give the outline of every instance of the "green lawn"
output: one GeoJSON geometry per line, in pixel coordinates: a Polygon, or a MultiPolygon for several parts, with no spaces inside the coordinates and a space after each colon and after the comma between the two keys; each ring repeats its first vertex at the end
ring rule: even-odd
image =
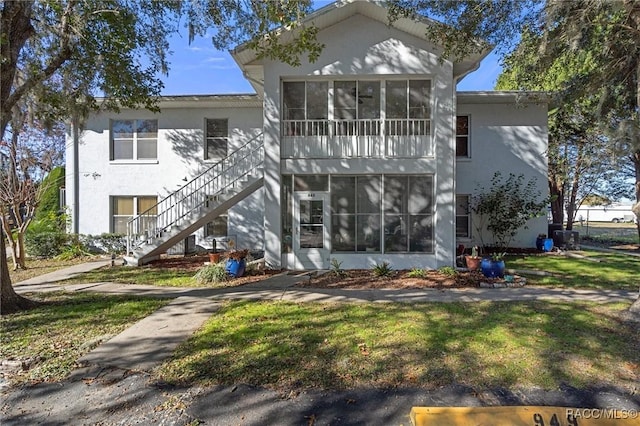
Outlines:
{"type": "Polygon", "coordinates": [[[591,259],[600,260],[599,262],[593,260],[572,258],[556,254],[519,257],[509,256],[506,261],[507,268],[511,269],[548,271],[554,276],[541,277],[532,275],[528,276],[528,284],[543,285],[574,288],[609,289],[617,289],[638,290],[640,283],[640,258],[623,254],[607,253],[592,251],[583,251],[578,253],[591,259]]]}
{"type": "Polygon", "coordinates": [[[112,282],[130,284],[143,284],[161,286],[186,287],[197,287],[201,286],[192,278],[195,274],[194,270],[179,269],[175,268],[167,269],[144,266],[140,267],[120,266],[110,268],[106,267],[84,273],[77,276],[71,279],[64,281],[65,284],[75,283],[96,282],[112,282]]]}
{"type": "Polygon", "coordinates": [[[29,298],[43,302],[38,308],[23,312],[0,317],[0,359],[19,360],[33,363],[30,369],[12,380],[13,383],[32,381],[44,381],[59,380],[67,376],[74,366],[77,359],[97,346],[99,342],[119,333],[131,325],[167,303],[167,300],[154,299],[131,296],[113,296],[85,293],[69,293],[58,292],[54,293],[29,294],[29,298]]]}
{"type": "Polygon", "coordinates": [[[532,386],[552,388],[564,383],[580,387],[601,383],[629,386],[639,381],[640,347],[636,331],[618,323],[617,314],[630,304],[544,303],[348,304],[299,304],[280,302],[230,302],[187,342],[178,349],[173,358],[158,370],[159,379],[171,382],[202,385],[246,383],[280,389],[303,388],[339,389],[374,386],[378,387],[415,386],[434,387],[455,382],[478,388],[532,386]]]}
{"type": "Polygon", "coordinates": [[[9,257],[8,261],[9,269],[9,273],[12,283],[16,283],[22,281],[77,264],[93,260],[92,258],[79,258],[63,261],[55,259],[44,259],[26,258],[26,269],[13,270],[13,262],[9,257]]]}

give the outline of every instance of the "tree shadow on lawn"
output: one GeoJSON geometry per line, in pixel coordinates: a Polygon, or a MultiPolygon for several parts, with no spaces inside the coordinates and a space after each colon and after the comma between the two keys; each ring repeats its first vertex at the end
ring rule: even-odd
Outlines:
{"type": "Polygon", "coordinates": [[[640,349],[635,331],[617,319],[618,312],[625,307],[624,303],[613,306],[579,303],[521,302],[496,303],[388,304],[303,305],[290,303],[241,302],[231,304],[219,311],[199,333],[175,352],[174,359],[159,370],[160,377],[173,383],[219,385],[243,383],[281,390],[317,388],[329,389],[417,387],[430,388],[453,384],[461,384],[475,388],[498,388],[539,387],[552,390],[565,383],[571,386],[584,387],[605,384],[624,387],[639,380],[640,349]]]}

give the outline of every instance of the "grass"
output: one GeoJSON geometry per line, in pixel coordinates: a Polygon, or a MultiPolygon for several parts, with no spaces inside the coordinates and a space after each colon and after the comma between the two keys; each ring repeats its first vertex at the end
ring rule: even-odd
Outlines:
{"type": "Polygon", "coordinates": [[[10,269],[9,273],[12,283],[16,283],[22,281],[73,265],[86,262],[92,259],[80,258],[62,261],[53,259],[41,259],[29,258],[25,260],[27,269],[12,270],[13,266],[11,259],[8,259],[9,269],[10,269]]]}
{"type": "Polygon", "coordinates": [[[592,240],[603,243],[620,244],[638,244],[638,233],[636,225],[632,223],[620,223],[616,224],[605,222],[589,222],[588,227],[586,222],[582,226],[578,223],[574,223],[573,230],[579,232],[581,238],[587,237],[592,240]]]}
{"type": "Polygon", "coordinates": [[[166,269],[146,266],[139,267],[119,266],[111,268],[102,268],[84,273],[63,282],[66,284],[84,282],[110,282],[132,284],[144,284],[160,286],[187,287],[200,287],[201,285],[194,278],[196,271],[176,268],[170,268],[166,269]]]}
{"type": "Polygon", "coordinates": [[[565,257],[567,256],[553,255],[517,257],[508,257],[506,262],[507,268],[537,270],[551,272],[554,276],[541,277],[531,275],[527,277],[529,284],[574,288],[603,289],[614,289],[637,290],[640,284],[640,258],[628,255],[590,251],[583,251],[579,253],[590,259],[601,260],[598,262],[593,260],[565,257]]]}
{"type": "Polygon", "coordinates": [[[630,387],[639,380],[640,347],[635,330],[618,322],[617,315],[628,303],[607,304],[526,302],[521,303],[375,304],[298,304],[283,302],[230,302],[174,353],[174,358],[157,370],[160,379],[178,384],[225,385],[244,383],[284,390],[299,388],[344,389],[362,387],[435,387],[454,382],[468,385],[474,388],[536,386],[550,389],[564,383],[579,387],[604,383],[630,387]]]}
{"type": "MultiPolygon", "coordinates": [[[[542,277],[531,275],[527,276],[529,284],[573,288],[614,289],[637,290],[640,283],[638,276],[640,269],[640,258],[621,254],[584,251],[580,253],[590,258],[600,259],[601,263],[583,259],[579,259],[556,255],[540,255],[520,257],[509,256],[506,261],[507,268],[520,270],[527,269],[551,272],[554,276],[542,277]]],[[[103,268],[85,273],[63,283],[86,282],[111,282],[181,287],[199,287],[203,286],[194,279],[195,269],[190,269],[150,267],[146,266],[138,268],[118,266],[113,268],[103,268]]],[[[210,287],[219,287],[233,285],[235,281],[207,285],[210,287]]]]}
{"type": "Polygon", "coordinates": [[[77,359],[97,346],[99,342],[119,333],[131,325],[167,303],[169,301],[131,296],[110,296],[86,293],[74,293],[55,292],[28,295],[31,299],[41,301],[42,305],[35,309],[1,317],[0,324],[2,331],[0,338],[0,359],[19,360],[31,364],[31,369],[12,379],[13,384],[32,381],[55,381],[66,377],[74,367],[77,359]]]}

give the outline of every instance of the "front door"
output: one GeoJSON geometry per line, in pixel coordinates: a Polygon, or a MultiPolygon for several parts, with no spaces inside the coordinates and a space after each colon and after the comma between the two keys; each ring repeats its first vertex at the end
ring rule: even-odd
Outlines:
{"type": "Polygon", "coordinates": [[[294,245],[295,269],[327,269],[329,264],[329,232],[328,228],[330,215],[328,210],[329,204],[329,195],[324,192],[302,192],[294,194],[294,245]]]}

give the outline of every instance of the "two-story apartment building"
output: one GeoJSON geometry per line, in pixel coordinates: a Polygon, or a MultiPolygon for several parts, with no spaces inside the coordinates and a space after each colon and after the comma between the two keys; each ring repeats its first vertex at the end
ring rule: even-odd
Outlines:
{"type": "MultiPolygon", "coordinates": [[[[366,268],[386,260],[396,268],[453,266],[458,244],[472,245],[479,241],[469,209],[470,195],[481,185],[487,185],[495,172],[522,174],[537,181],[540,191],[546,194],[547,105],[529,94],[512,92],[456,92],[456,83],[479,67],[483,54],[456,61],[440,58],[441,49],[423,36],[430,20],[401,19],[389,26],[386,9],[375,2],[356,1],[333,4],[318,10],[307,18],[319,28],[318,39],[326,46],[317,61],[294,67],[268,59],[259,59],[253,51],[241,46],[232,54],[257,92],[252,95],[204,95],[165,97],[160,101],[161,113],[133,110],[92,115],[81,133],[72,138],[67,156],[67,198],[76,231],[82,233],[122,232],[131,235],[130,262],[143,263],[194,233],[199,245],[208,246],[213,237],[232,239],[239,248],[264,249],[267,265],[274,268],[305,269],[327,268],[334,257],[346,268],[366,268]]],[[[546,232],[546,218],[535,219],[514,238],[514,246],[534,246],[537,233],[546,232]]]]}

